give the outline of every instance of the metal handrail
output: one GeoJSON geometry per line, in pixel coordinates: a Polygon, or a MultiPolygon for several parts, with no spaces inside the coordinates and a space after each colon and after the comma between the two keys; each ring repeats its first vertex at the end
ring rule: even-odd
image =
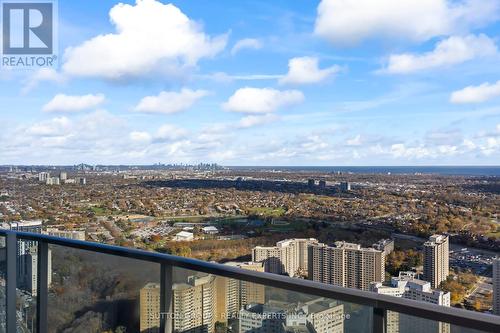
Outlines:
{"type": "Polygon", "coordinates": [[[14,235],[19,239],[35,241],[99,253],[106,254],[182,268],[255,283],[286,290],[299,292],[367,306],[384,311],[388,310],[434,321],[449,323],[459,326],[490,332],[500,332],[500,316],[497,316],[450,307],[390,296],[362,290],[348,288],[274,274],[252,271],[232,266],[194,259],[124,247],[92,242],[69,239],[41,234],[6,230],[0,230],[0,236],[14,235]]]}

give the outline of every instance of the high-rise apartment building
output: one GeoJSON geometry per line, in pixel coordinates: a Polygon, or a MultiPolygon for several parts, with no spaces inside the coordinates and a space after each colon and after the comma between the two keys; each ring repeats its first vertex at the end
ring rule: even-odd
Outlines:
{"type": "Polygon", "coordinates": [[[349,182],[341,182],[340,185],[340,191],[342,192],[346,192],[351,191],[351,183],[349,182]]]}
{"type": "Polygon", "coordinates": [[[290,276],[307,276],[308,264],[308,248],[314,244],[318,244],[318,240],[311,238],[306,239],[289,239],[278,242],[276,246],[266,247],[256,246],[252,252],[252,262],[264,262],[265,271],[277,274],[286,274],[290,276]]]}
{"type": "MultiPolygon", "coordinates": [[[[34,247],[30,248],[24,256],[22,262],[26,265],[23,271],[25,272],[24,276],[22,281],[20,281],[22,288],[33,296],[37,296],[38,288],[38,247],[34,247]]],[[[48,253],[47,269],[48,273],[47,278],[49,289],[52,283],[52,262],[51,251],[49,248],[48,253]]]]}
{"type": "Polygon", "coordinates": [[[50,173],[46,172],[40,172],[38,175],[38,180],[41,182],[46,182],[49,177],[50,179],[50,173]]]}
{"type": "Polygon", "coordinates": [[[63,182],[67,180],[67,173],[65,172],[60,172],[60,173],[59,177],[62,182],[63,180],[63,182]]]}
{"type": "MultiPolygon", "coordinates": [[[[392,277],[390,285],[386,286],[379,282],[372,283],[369,290],[382,294],[435,304],[450,307],[450,293],[436,289],[432,289],[430,282],[421,280],[415,278],[415,273],[411,272],[400,272],[399,277],[392,277]]],[[[392,311],[388,311],[387,316],[387,333],[393,333],[406,332],[450,333],[450,325],[446,323],[422,319],[412,316],[402,314],[392,311]]]]}
{"type": "Polygon", "coordinates": [[[172,305],[173,315],[173,326],[175,332],[204,333],[213,333],[215,329],[215,324],[219,315],[218,311],[220,307],[218,303],[216,277],[213,275],[207,275],[203,276],[192,276],[188,277],[188,281],[184,283],[177,283],[173,285],[173,301],[172,305]]]}
{"type": "Polygon", "coordinates": [[[60,181],[59,177],[48,177],[46,181],[46,185],[60,185],[61,182],[60,181]]]}
{"type": "MultiPolygon", "coordinates": [[[[215,329],[215,324],[220,316],[218,311],[222,311],[217,292],[217,278],[213,275],[194,275],[187,277],[186,282],[178,283],[174,283],[172,287],[173,298],[172,303],[172,311],[169,315],[172,319],[174,332],[205,333],[213,333],[215,329]]],[[[140,290],[140,332],[151,333],[158,333],[160,324],[160,285],[157,283],[148,283],[140,290]]]]}
{"type": "Polygon", "coordinates": [[[492,279],[493,287],[493,313],[500,316],[500,257],[493,260],[493,281],[492,279]]]}
{"type": "MultiPolygon", "coordinates": [[[[187,277],[185,281],[173,285],[173,293],[172,314],[174,331],[179,332],[202,333],[210,333],[215,331],[215,322],[227,323],[228,320],[237,316],[239,311],[247,305],[265,302],[265,289],[263,285],[217,276],[200,274],[187,277]]],[[[149,283],[140,290],[140,332],[158,333],[160,321],[160,287],[158,283],[149,283]]],[[[263,272],[264,268],[262,263],[245,262],[247,263],[228,263],[229,265],[255,271],[263,272]]]]}
{"type": "MultiPolygon", "coordinates": [[[[26,288],[26,281],[30,278],[27,269],[31,264],[30,261],[31,260],[28,256],[30,249],[37,247],[38,243],[36,241],[26,240],[19,240],[17,243],[17,254],[16,252],[17,260],[16,266],[17,278],[17,284],[19,288],[26,288]]],[[[25,232],[40,233],[42,232],[42,220],[33,220],[31,221],[23,221],[3,223],[0,226],[2,229],[25,232]]]]}
{"type": "Polygon", "coordinates": [[[331,247],[321,243],[309,246],[309,264],[308,275],[310,280],[352,288],[368,290],[371,282],[380,282],[385,280],[385,255],[383,251],[376,250],[372,248],[362,248],[359,244],[355,244],[343,242],[335,242],[335,246],[331,247]]]}
{"type": "MultiPolygon", "coordinates": [[[[233,317],[243,308],[247,305],[260,303],[261,304],[265,302],[265,286],[263,285],[240,280],[218,277],[218,293],[219,305],[225,309],[222,315],[228,317],[233,317]]],[[[242,263],[234,262],[230,262],[225,264],[248,270],[264,272],[264,264],[256,262],[248,262],[242,263]]],[[[218,318],[218,321],[225,322],[228,318],[221,317],[223,318],[218,318]]]]}
{"type": "Polygon", "coordinates": [[[438,288],[441,282],[445,281],[449,274],[449,240],[447,235],[432,235],[427,242],[424,243],[424,280],[429,281],[431,284],[432,288],[438,288]]]}
{"type": "Polygon", "coordinates": [[[140,291],[140,333],[159,333],[160,325],[160,285],[157,283],[147,283],[140,291]]]}

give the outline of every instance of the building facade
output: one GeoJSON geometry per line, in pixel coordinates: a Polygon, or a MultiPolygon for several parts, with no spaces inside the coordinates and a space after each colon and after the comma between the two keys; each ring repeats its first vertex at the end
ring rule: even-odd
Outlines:
{"type": "Polygon", "coordinates": [[[449,238],[445,235],[432,235],[427,242],[424,243],[424,280],[429,281],[431,284],[432,288],[438,288],[441,283],[446,280],[449,274],[449,238]]]}
{"type": "MultiPolygon", "coordinates": [[[[38,247],[29,248],[27,254],[23,255],[24,257],[22,261],[26,265],[23,272],[25,272],[23,282],[21,280],[22,288],[33,296],[37,296],[38,286],[38,247]]],[[[48,287],[50,288],[52,281],[52,253],[50,249],[48,251],[48,260],[47,265],[48,277],[47,275],[48,287]]]]}
{"type": "Polygon", "coordinates": [[[318,240],[311,238],[307,239],[289,239],[278,242],[276,246],[266,247],[256,246],[252,252],[252,261],[264,263],[264,267],[266,272],[278,274],[286,274],[290,276],[307,276],[308,264],[308,250],[311,245],[318,244],[318,240]]]}
{"type": "MultiPolygon", "coordinates": [[[[221,322],[225,322],[229,319],[237,315],[240,310],[249,304],[261,304],[265,302],[265,286],[263,285],[240,280],[218,277],[218,293],[221,293],[218,297],[220,307],[225,310],[217,320],[221,322]]],[[[232,262],[227,263],[227,265],[253,271],[264,272],[264,264],[256,262],[246,262],[242,263],[232,262]]]]}
{"type": "Polygon", "coordinates": [[[160,283],[147,283],[140,291],[140,333],[159,333],[160,325],[160,283]]]}
{"type": "Polygon", "coordinates": [[[308,276],[310,280],[346,287],[368,290],[371,282],[380,282],[385,280],[385,255],[383,251],[376,250],[372,248],[362,248],[359,244],[355,244],[343,242],[336,242],[334,248],[321,243],[313,245],[309,247],[309,262],[308,276]]]}
{"type": "Polygon", "coordinates": [[[387,257],[390,253],[394,251],[394,240],[392,239],[383,239],[373,244],[372,247],[377,250],[383,251],[387,257]]]}
{"type": "Polygon", "coordinates": [[[45,233],[48,235],[58,237],[67,238],[76,240],[80,240],[84,241],[86,238],[85,234],[86,235],[84,230],[61,230],[54,228],[47,228],[45,233]]]}
{"type": "Polygon", "coordinates": [[[193,333],[213,333],[215,330],[215,324],[219,316],[220,306],[218,303],[218,298],[216,278],[213,274],[203,276],[190,276],[186,283],[177,283],[173,285],[173,301],[172,303],[174,332],[193,333]]]}
{"type": "Polygon", "coordinates": [[[500,257],[493,260],[493,281],[492,279],[493,287],[493,313],[500,316],[500,257]]]}
{"type": "Polygon", "coordinates": [[[279,333],[296,332],[319,333],[344,333],[344,305],[335,301],[319,298],[303,303],[301,302],[293,304],[274,301],[269,301],[263,304],[256,304],[248,305],[239,312],[239,333],[279,333]]]}

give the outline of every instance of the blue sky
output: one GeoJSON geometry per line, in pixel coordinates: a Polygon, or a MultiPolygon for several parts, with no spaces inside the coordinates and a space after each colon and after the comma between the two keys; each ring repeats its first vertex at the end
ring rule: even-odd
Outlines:
{"type": "Polygon", "coordinates": [[[119,164],[215,162],[226,165],[500,165],[500,1],[496,0],[379,0],[375,6],[371,0],[276,1],[158,1],[148,0],[121,2],[97,0],[77,1],[59,0],[59,43],[60,65],[56,70],[14,72],[3,70],[0,74],[1,99],[0,128],[0,164],[119,164]]]}

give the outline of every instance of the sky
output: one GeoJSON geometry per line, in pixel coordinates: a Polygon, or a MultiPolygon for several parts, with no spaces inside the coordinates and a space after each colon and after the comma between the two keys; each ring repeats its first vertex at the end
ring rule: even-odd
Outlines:
{"type": "Polygon", "coordinates": [[[321,0],[162,1],[58,0],[58,64],[57,68],[26,71],[0,70],[0,164],[25,164],[65,165],[80,164],[218,163],[224,165],[288,165],[292,166],[397,165],[500,165],[500,0],[321,0]]]}

